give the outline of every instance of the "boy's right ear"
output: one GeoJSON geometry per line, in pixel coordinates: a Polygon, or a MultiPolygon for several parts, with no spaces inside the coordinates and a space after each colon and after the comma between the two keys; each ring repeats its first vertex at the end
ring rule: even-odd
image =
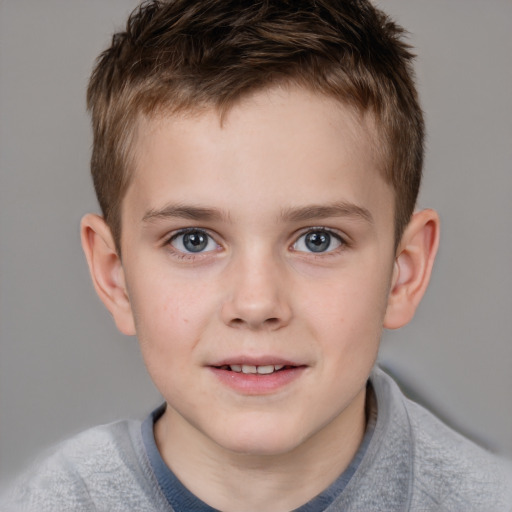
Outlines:
{"type": "Polygon", "coordinates": [[[124,335],[135,335],[135,328],[131,306],[125,280],[124,272],[120,258],[117,252],[113,237],[110,229],[102,217],[94,214],[87,214],[81,220],[81,242],[88,264],[91,276],[96,292],[113,317],[118,328],[124,335]]]}

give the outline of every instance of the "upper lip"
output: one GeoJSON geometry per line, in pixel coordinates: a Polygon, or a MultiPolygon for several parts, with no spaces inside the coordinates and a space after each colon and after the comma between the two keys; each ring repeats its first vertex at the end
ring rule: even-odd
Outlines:
{"type": "Polygon", "coordinates": [[[238,356],[231,356],[221,359],[210,364],[207,366],[219,367],[223,366],[238,365],[265,366],[273,365],[294,366],[306,366],[303,364],[292,360],[277,356],[255,356],[242,355],[238,356]]]}

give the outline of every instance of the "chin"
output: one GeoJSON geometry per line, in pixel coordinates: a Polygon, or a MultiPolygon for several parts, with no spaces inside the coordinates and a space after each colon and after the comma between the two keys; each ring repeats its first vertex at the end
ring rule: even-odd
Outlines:
{"type": "Polygon", "coordinates": [[[234,454],[253,456],[278,456],[283,455],[292,451],[303,443],[306,437],[300,433],[291,431],[285,428],[281,425],[275,426],[275,425],[264,427],[261,426],[244,428],[239,426],[235,430],[227,429],[223,430],[221,435],[217,437],[216,442],[223,448],[234,454]]]}
{"type": "Polygon", "coordinates": [[[253,439],[236,443],[231,443],[223,447],[233,454],[254,457],[276,457],[284,455],[293,451],[299,443],[296,444],[288,442],[278,442],[274,439],[256,440],[253,439]]]}

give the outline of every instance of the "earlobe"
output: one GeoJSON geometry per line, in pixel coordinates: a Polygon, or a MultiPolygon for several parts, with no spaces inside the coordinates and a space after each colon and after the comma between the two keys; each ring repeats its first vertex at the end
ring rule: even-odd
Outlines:
{"type": "Polygon", "coordinates": [[[435,211],[428,209],[414,213],[403,234],[397,251],[386,313],[384,320],[384,327],[390,329],[400,328],[408,323],[412,318],[425,292],[429,282],[433,265],[439,242],[439,217],[435,211]]]}
{"type": "Polygon", "coordinates": [[[102,217],[92,214],[86,214],[81,221],[81,237],[82,245],[88,264],[93,284],[98,295],[113,317],[118,328],[124,335],[135,335],[135,329],[132,311],[126,286],[122,264],[116,250],[114,241],[110,229],[102,217]]]}

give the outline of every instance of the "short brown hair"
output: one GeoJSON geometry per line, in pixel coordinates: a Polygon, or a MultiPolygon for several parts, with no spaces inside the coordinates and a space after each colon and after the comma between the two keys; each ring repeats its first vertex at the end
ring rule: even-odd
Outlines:
{"type": "Polygon", "coordinates": [[[151,116],[159,112],[174,112],[213,106],[222,112],[242,97],[262,88],[281,83],[297,84],[347,103],[363,113],[370,112],[374,115],[383,159],[382,167],[385,179],[395,190],[395,238],[397,243],[414,209],[421,179],[423,156],[424,123],[415,88],[410,47],[403,40],[405,31],[367,0],[187,0],[153,0],[145,2],[131,13],[124,31],[114,34],[111,46],[99,56],[88,87],[87,102],[91,113],[94,137],[91,167],[96,193],[105,219],[110,227],[119,251],[121,229],[120,206],[131,179],[130,156],[139,115],[151,116]]]}

